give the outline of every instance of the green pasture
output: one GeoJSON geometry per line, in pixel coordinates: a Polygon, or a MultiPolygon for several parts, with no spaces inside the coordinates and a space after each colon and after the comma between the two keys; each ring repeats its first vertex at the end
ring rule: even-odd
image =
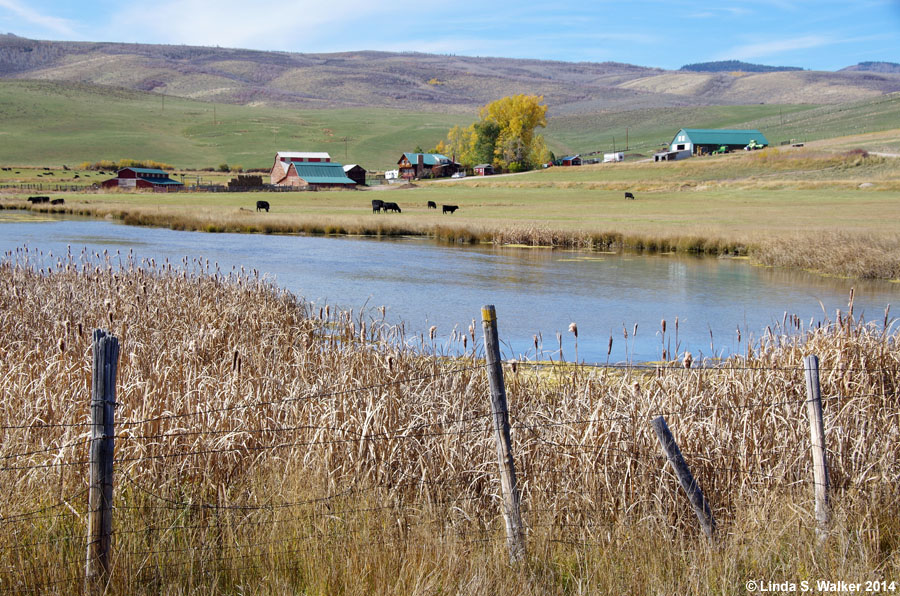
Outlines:
{"type": "Polygon", "coordinates": [[[475,117],[381,109],[303,110],[209,103],[121,89],[79,84],[0,80],[0,165],[61,166],[103,160],[148,159],[184,168],[216,167],[223,162],[245,168],[270,168],[276,151],[327,151],[341,163],[359,163],[372,170],[394,167],[402,153],[418,146],[431,147],[455,124],[469,124],[475,117]]]}
{"type": "Polygon", "coordinates": [[[489,188],[431,185],[410,190],[271,193],[126,193],[65,195],[67,208],[79,212],[164,214],[177,227],[195,227],[190,221],[244,223],[248,229],[265,230],[267,221],[304,232],[308,225],[325,222],[347,230],[362,232],[393,228],[419,234],[440,225],[479,231],[522,229],[540,237],[541,229],[578,233],[615,233],[652,238],[698,237],[713,238],[739,244],[806,231],[838,231],[877,235],[896,233],[896,221],[900,220],[900,191],[880,191],[827,189],[805,190],[740,190],[660,191],[639,193],[637,201],[625,200],[621,191],[577,188],[489,188]],[[403,213],[371,213],[371,199],[398,202],[403,213]],[[270,213],[256,213],[254,203],[261,199],[271,203],[270,213]],[[455,214],[441,214],[441,204],[459,205],[455,214]],[[429,200],[438,204],[438,210],[426,208],[429,200]]]}
{"type": "MultiPolygon", "coordinates": [[[[669,143],[680,128],[745,128],[761,130],[773,146],[791,140],[806,142],[897,128],[900,121],[900,92],[888,95],[839,105],[786,105],[764,104],[745,106],[717,106],[647,109],[552,117],[548,123],[546,134],[551,149],[559,155],[597,151],[623,150],[627,139],[630,152],[650,156],[664,144],[669,143]]],[[[882,151],[877,144],[866,149],[882,151]]]]}
{"type": "MultiPolygon", "coordinates": [[[[4,166],[61,166],[102,160],[143,159],[171,164],[179,170],[217,167],[223,163],[249,168],[269,168],[276,150],[328,151],[337,162],[361,164],[371,172],[394,168],[401,153],[419,146],[427,150],[443,139],[451,126],[471,124],[478,115],[432,113],[376,108],[318,110],[220,104],[95,85],[38,81],[2,80],[0,84],[0,163],[4,166]]],[[[900,93],[838,106],[767,105],[645,109],[625,112],[551,116],[543,133],[556,155],[612,150],[624,148],[627,130],[630,153],[648,156],[673,137],[680,127],[760,128],[773,144],[790,138],[805,141],[881,131],[897,127],[900,117],[900,93]]],[[[889,150],[900,142],[874,143],[872,150],[889,150]]]]}

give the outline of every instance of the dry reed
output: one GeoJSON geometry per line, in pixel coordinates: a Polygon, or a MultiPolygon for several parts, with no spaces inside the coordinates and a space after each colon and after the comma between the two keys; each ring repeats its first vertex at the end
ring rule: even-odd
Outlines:
{"type": "Polygon", "coordinates": [[[861,323],[850,314],[808,330],[793,318],[755,342],[746,355],[716,368],[683,368],[674,361],[651,368],[610,369],[567,365],[548,367],[520,362],[506,376],[529,547],[529,563],[517,569],[506,567],[485,373],[474,328],[450,338],[463,355],[428,354],[431,338],[411,338],[378,315],[315,306],[267,283],[256,271],[226,271],[200,258],[173,263],[133,262],[126,254],[48,256],[21,248],[0,264],[0,416],[3,493],[0,497],[0,590],[70,593],[83,574],[90,331],[103,326],[122,340],[117,416],[114,566],[108,593],[461,593],[468,594],[707,593],[744,594],[744,580],[804,574],[825,579],[899,579],[900,526],[895,515],[900,468],[897,445],[900,356],[896,330],[861,323]],[[814,545],[802,356],[819,354],[836,508],[834,535],[822,550],[814,545]],[[691,512],[661,457],[648,421],[664,413],[724,529],[722,542],[713,549],[700,541],[691,512]]]}

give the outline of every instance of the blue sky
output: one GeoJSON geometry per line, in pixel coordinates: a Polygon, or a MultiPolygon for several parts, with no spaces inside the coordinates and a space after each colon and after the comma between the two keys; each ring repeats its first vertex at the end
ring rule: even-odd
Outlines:
{"type": "Polygon", "coordinates": [[[690,63],[730,59],[819,70],[835,70],[863,61],[900,62],[900,0],[716,0],[704,3],[677,0],[617,1],[598,0],[564,9],[565,4],[530,0],[490,2],[464,0],[446,3],[413,2],[392,0],[346,0],[258,3],[245,0],[146,0],[78,2],[47,0],[39,4],[28,0],[0,0],[0,32],[38,39],[201,45],[301,52],[330,52],[359,50],[418,51],[431,53],[598,62],[612,61],[674,69],[690,63]]]}

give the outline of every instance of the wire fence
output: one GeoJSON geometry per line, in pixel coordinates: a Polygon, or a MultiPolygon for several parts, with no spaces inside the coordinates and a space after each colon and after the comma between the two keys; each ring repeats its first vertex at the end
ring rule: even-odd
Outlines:
{"type": "MultiPolygon", "coordinates": [[[[824,448],[837,492],[866,479],[868,490],[891,492],[900,480],[898,460],[861,448],[839,433],[810,445],[805,416],[812,398],[805,395],[804,368],[737,366],[686,368],[677,365],[597,366],[505,363],[504,371],[513,407],[493,412],[485,394],[482,407],[465,411],[443,404],[427,405],[437,384],[486,392],[482,380],[490,363],[434,362],[432,370],[400,378],[324,388],[270,398],[257,390],[255,399],[139,417],[139,408],[121,413],[113,434],[98,438],[116,442],[112,540],[118,574],[141,583],[199,565],[222,575],[291,566],[291,559],[319,544],[346,543],[408,546],[424,533],[466,548],[501,548],[504,490],[492,452],[498,421],[508,417],[514,445],[526,538],[582,548],[603,544],[602,535],[627,517],[651,518],[691,533],[694,522],[649,424],[661,417],[675,421],[683,452],[718,519],[732,519],[737,501],[751,494],[803,494],[812,501],[810,448],[824,448]],[[616,412],[564,403],[516,403],[534,378],[572,384],[569,396],[610,375],[617,375],[616,412]],[[664,383],[677,377],[676,387],[699,394],[709,378],[737,374],[770,376],[783,386],[765,399],[737,395],[730,403],[707,403],[672,395],[664,383]],[[744,440],[736,443],[726,430],[744,425],[744,440]],[[382,412],[380,402],[395,394],[394,411],[382,412]],[[255,491],[247,487],[261,478],[270,484],[255,491]],[[654,386],[653,400],[637,400],[654,386]],[[404,412],[407,403],[421,408],[404,412]],[[206,481],[215,470],[218,482],[206,481]]],[[[86,399],[81,419],[63,423],[32,422],[0,427],[4,437],[0,473],[8,493],[0,502],[0,525],[11,539],[0,547],[0,593],[66,591],[85,582],[85,549],[95,541],[86,524],[96,510],[88,504],[90,447],[98,439],[86,399]],[[48,556],[60,562],[39,584],[25,559],[46,560],[48,556]]],[[[880,391],[821,395],[831,430],[839,427],[848,404],[866,403],[865,416],[893,432],[898,430],[897,389],[894,384],[880,391]]],[[[869,367],[845,366],[818,369],[847,376],[874,373],[869,367]]]]}

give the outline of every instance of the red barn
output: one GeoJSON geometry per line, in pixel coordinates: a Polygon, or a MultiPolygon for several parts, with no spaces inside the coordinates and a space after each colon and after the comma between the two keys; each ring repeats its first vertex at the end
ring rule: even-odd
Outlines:
{"type": "Polygon", "coordinates": [[[167,192],[171,190],[179,190],[183,187],[183,183],[171,179],[166,171],[158,169],[130,167],[121,169],[117,172],[117,177],[103,181],[100,186],[107,189],[113,188],[128,189],[150,189],[161,192],[167,192]]]}

